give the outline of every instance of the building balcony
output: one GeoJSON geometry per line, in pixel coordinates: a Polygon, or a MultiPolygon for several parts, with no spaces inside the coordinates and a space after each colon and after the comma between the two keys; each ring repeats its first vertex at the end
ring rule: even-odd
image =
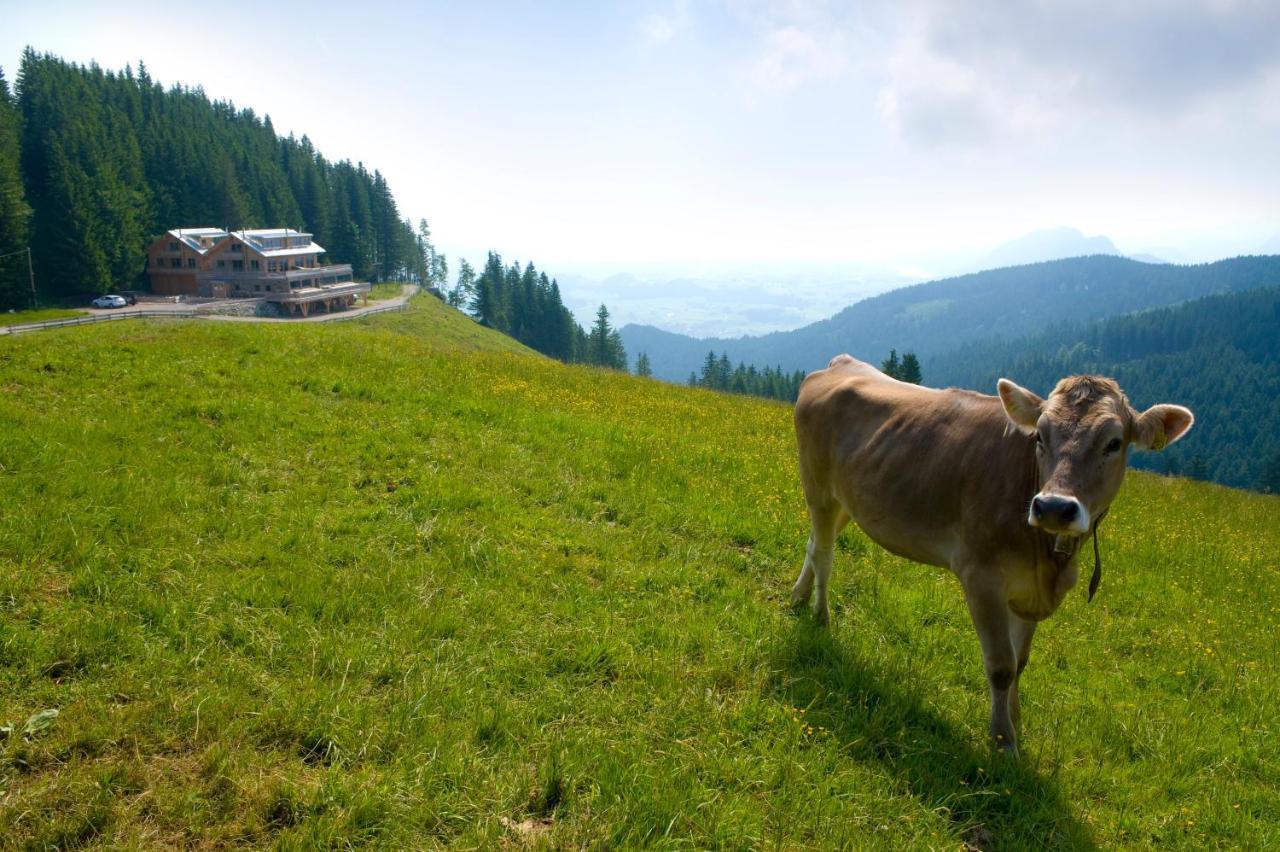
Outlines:
{"type": "Polygon", "coordinates": [[[327,265],[329,266],[306,267],[274,272],[262,270],[235,270],[228,268],[219,268],[200,270],[201,279],[235,281],[282,282],[291,282],[313,278],[322,278],[326,280],[352,279],[352,266],[348,264],[327,265]]]}

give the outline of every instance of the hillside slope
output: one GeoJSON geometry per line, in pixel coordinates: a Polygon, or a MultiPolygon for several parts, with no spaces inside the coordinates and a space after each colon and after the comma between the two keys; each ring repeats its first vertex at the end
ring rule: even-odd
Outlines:
{"type": "Polygon", "coordinates": [[[1191,406],[1198,416],[1195,431],[1165,453],[1138,456],[1136,464],[1162,470],[1194,472],[1197,477],[1239,487],[1280,489],[1280,291],[1280,287],[1203,298],[1173,307],[1142,312],[1087,324],[1060,325],[1036,335],[1011,341],[982,341],[930,359],[924,366],[931,385],[966,387],[990,393],[1000,377],[1009,377],[1045,395],[1062,376],[1093,373],[1115,376],[1140,407],[1167,400],[1191,406]]]}
{"type": "Polygon", "coordinates": [[[954,579],[889,556],[854,533],[841,538],[833,585],[834,627],[826,633],[791,615],[786,602],[806,536],[788,407],[559,364],[516,348],[428,298],[405,313],[321,326],[141,321],[0,339],[0,637],[0,718],[15,727],[0,743],[0,846],[464,846],[958,848],[964,840],[996,848],[1265,847],[1280,843],[1274,791],[1280,783],[1274,639],[1280,605],[1280,500],[1145,474],[1132,477],[1103,529],[1107,577],[1092,606],[1077,592],[1041,631],[1024,683],[1023,763],[994,758],[984,746],[986,701],[976,641],[954,579]],[[24,730],[24,721],[45,708],[61,711],[46,730],[24,730]]]}
{"type": "Polygon", "coordinates": [[[1195,266],[1149,264],[1120,257],[1097,255],[987,271],[902,288],[857,303],[826,320],[787,332],[735,339],[697,339],[632,324],[620,329],[628,354],[648,353],[656,376],[680,382],[699,367],[708,351],[727,352],[731,361],[764,366],[780,366],[786,371],[824,367],[832,356],[843,351],[878,363],[892,349],[914,351],[923,358],[950,350],[966,342],[994,337],[1010,339],[1036,333],[1053,323],[1093,320],[1173,304],[1211,294],[1249,290],[1280,284],[1280,256],[1244,257],[1195,266]]]}

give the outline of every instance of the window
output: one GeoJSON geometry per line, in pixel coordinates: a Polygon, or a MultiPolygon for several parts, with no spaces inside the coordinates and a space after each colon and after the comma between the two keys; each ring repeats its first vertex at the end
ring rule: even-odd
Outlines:
{"type": "Polygon", "coordinates": [[[179,242],[169,242],[169,250],[175,252],[180,250],[179,242]]]}
{"type": "Polygon", "coordinates": [[[260,270],[260,264],[258,260],[254,259],[250,261],[250,266],[251,270],[256,271],[260,270]]]}
{"type": "Polygon", "coordinates": [[[225,260],[224,260],[219,259],[217,263],[218,268],[225,268],[226,263],[225,260]]]}
{"type": "Polygon", "coordinates": [[[241,243],[236,243],[231,246],[231,251],[237,253],[241,252],[243,247],[241,243]]]}
{"type": "Polygon", "coordinates": [[[233,270],[239,271],[243,271],[244,267],[244,262],[241,260],[232,260],[232,266],[233,270]]]}
{"type": "Polygon", "coordinates": [[[196,262],[195,258],[187,258],[187,268],[192,269],[196,268],[196,262]]]}

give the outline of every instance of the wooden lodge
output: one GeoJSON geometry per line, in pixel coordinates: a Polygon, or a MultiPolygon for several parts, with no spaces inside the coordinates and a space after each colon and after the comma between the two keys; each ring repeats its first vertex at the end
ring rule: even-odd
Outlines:
{"type": "Polygon", "coordinates": [[[351,306],[358,298],[367,301],[370,284],[352,281],[352,267],[348,264],[322,265],[319,260],[325,249],[314,242],[311,234],[285,229],[225,231],[217,228],[183,228],[171,230],[154,240],[147,251],[147,270],[153,292],[163,295],[184,295],[214,298],[256,298],[281,304],[290,315],[306,316],[315,309],[332,310],[351,306]]]}

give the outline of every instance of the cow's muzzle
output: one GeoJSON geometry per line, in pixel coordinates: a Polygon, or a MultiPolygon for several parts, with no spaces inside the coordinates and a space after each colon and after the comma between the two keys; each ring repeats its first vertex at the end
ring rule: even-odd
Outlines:
{"type": "Polygon", "coordinates": [[[1082,535],[1088,532],[1090,528],[1089,512],[1080,501],[1072,497],[1040,493],[1036,495],[1032,500],[1028,518],[1028,524],[1054,534],[1071,534],[1082,535]]]}

